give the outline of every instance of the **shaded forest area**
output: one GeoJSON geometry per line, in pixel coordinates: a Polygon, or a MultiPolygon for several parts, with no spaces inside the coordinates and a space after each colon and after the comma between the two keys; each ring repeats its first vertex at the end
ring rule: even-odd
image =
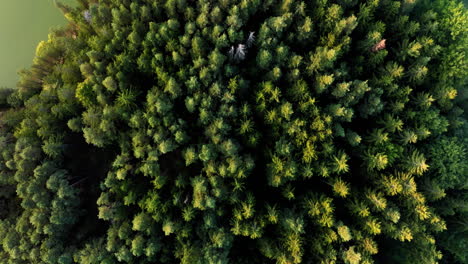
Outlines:
{"type": "Polygon", "coordinates": [[[80,0],[75,8],[58,3],[69,24],[50,33],[48,41],[40,42],[31,68],[22,71],[16,89],[0,88],[0,259],[7,264],[51,263],[56,264],[130,263],[239,264],[272,263],[281,264],[468,263],[468,143],[467,102],[468,60],[468,10],[459,0],[314,0],[310,1],[274,0],[189,0],[80,0]]]}

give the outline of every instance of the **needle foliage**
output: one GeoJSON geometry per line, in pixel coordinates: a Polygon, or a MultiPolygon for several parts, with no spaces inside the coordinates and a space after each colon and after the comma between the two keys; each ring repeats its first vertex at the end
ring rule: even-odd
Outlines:
{"type": "Polygon", "coordinates": [[[58,4],[69,22],[66,27],[55,30],[38,47],[32,68],[21,71],[17,89],[0,89],[0,261],[7,264],[133,263],[234,264],[274,263],[278,264],[467,263],[468,240],[467,142],[468,14],[466,7],[458,0],[320,0],[302,1],[280,0],[80,0],[76,8],[58,4]]]}

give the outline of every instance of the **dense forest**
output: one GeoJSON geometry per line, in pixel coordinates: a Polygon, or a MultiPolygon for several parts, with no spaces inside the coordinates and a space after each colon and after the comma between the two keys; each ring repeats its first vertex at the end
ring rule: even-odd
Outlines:
{"type": "Polygon", "coordinates": [[[468,263],[468,10],[460,0],[149,0],[81,0],[73,7],[57,3],[68,21],[67,26],[50,31],[49,38],[38,45],[32,67],[19,71],[20,79],[15,88],[0,89],[0,262],[7,264],[131,263],[236,264],[351,264],[394,263],[403,264],[468,263]]]}

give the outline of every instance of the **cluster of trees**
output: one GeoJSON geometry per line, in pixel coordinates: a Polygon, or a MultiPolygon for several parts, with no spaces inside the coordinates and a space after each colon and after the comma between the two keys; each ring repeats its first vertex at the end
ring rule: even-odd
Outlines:
{"type": "Polygon", "coordinates": [[[9,264],[18,263],[182,263],[186,264],[259,263],[338,263],[355,264],[378,263],[466,263],[468,239],[467,88],[468,74],[468,11],[459,0],[395,0],[231,1],[79,0],[77,8],[59,4],[70,24],[53,32],[38,47],[32,68],[22,71],[17,89],[0,89],[0,259],[9,264]]]}

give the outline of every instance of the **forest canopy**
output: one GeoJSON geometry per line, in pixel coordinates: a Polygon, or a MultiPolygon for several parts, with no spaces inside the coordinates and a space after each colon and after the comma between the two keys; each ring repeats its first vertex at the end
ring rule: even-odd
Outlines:
{"type": "Polygon", "coordinates": [[[48,39],[38,45],[32,67],[21,71],[17,88],[0,90],[0,262],[8,264],[180,263],[187,264],[294,264],[299,263],[344,264],[396,263],[403,264],[468,263],[468,103],[468,10],[460,0],[313,0],[309,1],[273,0],[78,0],[77,7],[56,3],[68,20],[68,25],[50,32],[48,39]]]}

